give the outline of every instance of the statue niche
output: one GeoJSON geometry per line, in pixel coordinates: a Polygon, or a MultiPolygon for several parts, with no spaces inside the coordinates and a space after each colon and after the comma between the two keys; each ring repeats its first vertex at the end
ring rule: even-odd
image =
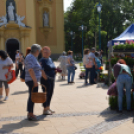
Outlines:
{"type": "Polygon", "coordinates": [[[16,21],[16,5],[14,0],[7,0],[6,3],[6,8],[7,18],[7,22],[12,21],[16,21]]]}
{"type": "Polygon", "coordinates": [[[43,26],[45,27],[49,27],[49,12],[47,12],[45,11],[43,15],[43,26]]]}

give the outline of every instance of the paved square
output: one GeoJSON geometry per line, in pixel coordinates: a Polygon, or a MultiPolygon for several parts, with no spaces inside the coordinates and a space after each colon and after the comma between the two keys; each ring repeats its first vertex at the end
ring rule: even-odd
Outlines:
{"type": "Polygon", "coordinates": [[[56,111],[56,114],[46,117],[42,115],[43,108],[41,104],[35,104],[34,110],[40,121],[36,122],[29,122],[26,118],[27,113],[26,110],[28,94],[28,90],[25,83],[20,82],[19,78],[12,84],[10,86],[10,94],[8,102],[0,101],[0,134],[6,133],[15,134],[103,134],[101,133],[108,134],[133,134],[134,132],[133,116],[134,114],[125,112],[121,116],[114,111],[109,110],[108,108],[107,91],[107,87],[102,87],[101,84],[88,86],[83,86],[84,80],[79,79],[78,74],[79,76],[80,70],[78,69],[75,76],[75,85],[68,85],[67,80],[65,81],[58,80],[58,73],[57,76],[55,90],[51,105],[51,109],[56,111]]]}

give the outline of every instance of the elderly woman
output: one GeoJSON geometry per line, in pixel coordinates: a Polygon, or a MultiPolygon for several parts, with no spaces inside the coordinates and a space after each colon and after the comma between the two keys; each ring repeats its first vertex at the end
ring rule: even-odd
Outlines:
{"type": "Polygon", "coordinates": [[[47,78],[45,74],[37,60],[37,58],[39,54],[41,49],[40,45],[36,44],[34,44],[34,46],[33,44],[31,48],[31,52],[30,54],[26,56],[25,61],[25,82],[29,89],[29,97],[27,106],[28,116],[28,120],[35,121],[37,120],[36,116],[33,113],[34,104],[31,99],[31,93],[33,86],[34,88],[34,92],[38,92],[38,83],[40,80],[40,79],[42,75],[44,79],[48,79],[47,78]]]}
{"type": "MultiPolygon", "coordinates": [[[[48,79],[47,80],[43,78],[41,80],[41,84],[45,85],[47,89],[47,100],[43,105],[44,109],[43,114],[46,115],[53,115],[51,114],[56,113],[50,109],[50,105],[54,89],[55,83],[56,68],[51,58],[50,59],[51,52],[50,48],[47,46],[45,46],[42,50],[42,52],[43,58],[40,59],[40,63],[44,71],[47,76],[48,79]]],[[[43,91],[45,91],[44,87],[42,87],[43,91]]]]}
{"type": "Polygon", "coordinates": [[[9,91],[9,87],[7,82],[6,75],[8,73],[8,69],[11,69],[13,66],[13,61],[8,57],[6,52],[1,50],[0,51],[0,99],[4,98],[3,97],[2,83],[3,85],[4,83],[6,94],[6,96],[4,100],[7,101],[8,99],[9,91]]]}
{"type": "Polygon", "coordinates": [[[66,52],[63,52],[61,56],[60,56],[58,60],[60,63],[60,67],[62,71],[62,75],[61,73],[62,77],[62,80],[65,80],[65,76],[67,75],[67,59],[66,52]]]}

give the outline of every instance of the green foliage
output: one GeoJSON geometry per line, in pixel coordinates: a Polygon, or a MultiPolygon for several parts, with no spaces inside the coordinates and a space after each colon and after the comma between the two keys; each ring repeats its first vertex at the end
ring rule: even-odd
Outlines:
{"type": "MultiPolygon", "coordinates": [[[[109,96],[109,100],[107,101],[109,101],[109,105],[112,110],[116,110],[118,107],[118,97],[116,96],[109,96]]],[[[124,94],[123,101],[123,109],[125,109],[126,111],[127,107],[126,101],[126,97],[124,94]]],[[[131,97],[131,106],[133,110],[134,108],[134,97],[132,92],[131,97]]]]}
{"type": "Polygon", "coordinates": [[[113,46],[113,49],[116,50],[134,50],[134,44],[127,44],[127,43],[123,45],[122,44],[116,45],[113,46]]]}
{"type": "MultiPolygon", "coordinates": [[[[98,38],[99,34],[98,32],[99,30],[99,15],[97,11],[96,6],[98,4],[98,0],[74,0],[71,5],[72,6],[68,8],[68,11],[64,13],[65,27],[64,26],[65,32],[65,40],[66,50],[71,49],[71,38],[69,34],[67,34],[71,31],[73,31],[76,33],[76,37],[73,42],[74,42],[74,48],[75,53],[81,53],[82,45],[82,32],[78,31],[78,27],[83,24],[83,25],[87,26],[87,31],[84,32],[84,45],[89,48],[94,47],[96,42],[97,46],[98,49],[99,44],[98,38]]],[[[132,0],[132,2],[125,0],[100,0],[101,5],[102,3],[101,22],[101,42],[103,51],[107,51],[107,42],[112,39],[118,36],[119,35],[133,22],[134,18],[134,0],[132,0]]]]}

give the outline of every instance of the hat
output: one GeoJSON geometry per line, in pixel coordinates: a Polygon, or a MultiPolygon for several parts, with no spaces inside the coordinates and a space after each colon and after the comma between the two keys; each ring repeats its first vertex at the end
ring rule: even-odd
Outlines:
{"type": "Polygon", "coordinates": [[[95,48],[93,47],[92,46],[91,51],[95,51],[95,48]]]}

